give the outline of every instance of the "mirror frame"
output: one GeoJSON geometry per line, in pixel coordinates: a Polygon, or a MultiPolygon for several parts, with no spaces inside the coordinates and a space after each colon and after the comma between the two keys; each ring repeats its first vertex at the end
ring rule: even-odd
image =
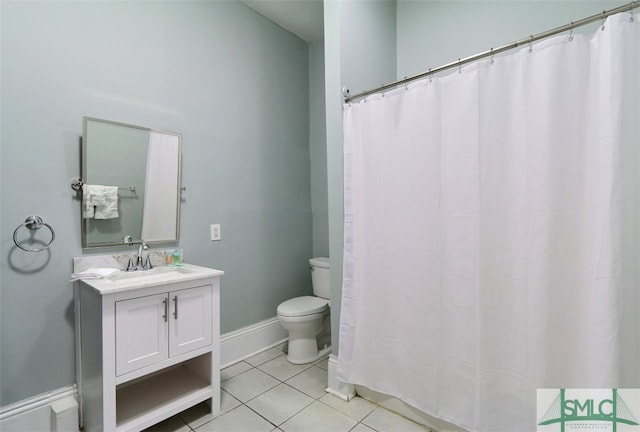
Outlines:
{"type": "MultiPolygon", "coordinates": [[[[87,151],[88,142],[87,137],[87,126],[89,122],[97,122],[117,126],[145,131],[151,133],[153,132],[177,137],[178,143],[178,159],[177,182],[176,223],[175,238],[144,242],[148,244],[155,244],[178,243],[180,236],[180,224],[182,193],[184,189],[182,186],[182,135],[179,133],[156,129],[125,123],[97,118],[84,115],[83,119],[81,149],[81,177],[82,181],[86,182],[88,170],[87,151]]],[[[87,220],[83,216],[84,197],[82,195],[82,189],[79,190],[81,204],[80,208],[82,249],[93,249],[123,246],[128,244],[121,241],[112,243],[107,243],[89,244],[88,233],[88,225],[87,220]]],[[[133,239],[133,242],[139,242],[143,239],[133,239]]]]}

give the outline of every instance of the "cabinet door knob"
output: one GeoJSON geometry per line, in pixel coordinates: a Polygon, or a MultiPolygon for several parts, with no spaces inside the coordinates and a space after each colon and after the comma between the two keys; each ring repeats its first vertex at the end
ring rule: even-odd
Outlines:
{"type": "Polygon", "coordinates": [[[173,300],[174,302],[174,317],[177,321],[178,317],[178,297],[176,296],[175,295],[173,300]]]}

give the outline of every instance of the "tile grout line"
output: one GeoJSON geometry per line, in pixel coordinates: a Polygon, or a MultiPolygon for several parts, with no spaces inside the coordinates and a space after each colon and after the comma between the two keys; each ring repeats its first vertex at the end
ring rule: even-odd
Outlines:
{"type": "MultiPolygon", "coordinates": [[[[275,424],[271,421],[247,405],[247,409],[248,408],[258,415],[266,420],[277,428],[278,428],[292,418],[298,414],[302,411],[310,406],[314,403],[318,401],[314,399],[314,400],[307,405],[297,411],[279,424],[275,424]]],[[[282,382],[281,384],[287,384],[283,382],[282,382]]]]}
{"type": "Polygon", "coordinates": [[[312,362],[309,366],[297,373],[283,380],[260,368],[260,367],[283,356],[279,355],[256,365],[254,365],[245,360],[243,361],[252,367],[235,375],[225,380],[225,382],[250,371],[254,368],[280,382],[278,384],[249,399],[245,402],[241,401],[231,393],[225,390],[230,395],[240,402],[239,406],[220,414],[220,416],[228,413],[243,405],[260,417],[278,429],[285,423],[305,409],[317,402],[341,415],[351,418],[357,422],[355,426],[361,422],[319,400],[329,393],[325,393],[319,397],[315,397],[295,387],[287,382],[295,377],[300,375],[316,367],[323,372],[327,372],[327,370],[317,365],[326,359],[325,358],[312,362]],[[279,386],[281,383],[292,389],[312,399],[310,403],[301,408],[280,423],[276,424],[249,406],[248,403],[279,386]]]}
{"type": "MultiPolygon", "coordinates": [[[[221,391],[225,391],[228,395],[237,401],[239,405],[219,414],[215,417],[199,426],[195,429],[188,424],[184,420],[180,419],[182,423],[186,425],[189,430],[195,432],[204,425],[222,416],[230,413],[243,406],[265,421],[275,429],[280,429],[281,426],[306,409],[318,402],[327,408],[356,422],[354,426],[348,430],[352,431],[361,424],[372,431],[380,432],[363,422],[378,408],[385,409],[378,404],[372,403],[373,409],[359,420],[321,400],[327,394],[326,392],[317,397],[307,393],[288,382],[294,378],[308,372],[316,367],[325,373],[329,371],[319,365],[327,359],[323,358],[311,363],[308,367],[283,380],[262,369],[262,366],[281,357],[286,353],[281,354],[255,365],[249,363],[248,359],[243,360],[227,367],[232,367],[242,362],[246,363],[249,368],[228,378],[221,382],[221,391]],[[289,388],[301,393],[312,400],[278,424],[275,423],[249,406],[248,403],[281,385],[284,384],[289,388]],[[258,369],[258,371],[275,380],[277,384],[252,397],[246,401],[240,400],[226,389],[222,388],[222,384],[235,378],[251,371],[253,369],[258,369]]],[[[275,347],[278,351],[283,351],[275,347]]]]}

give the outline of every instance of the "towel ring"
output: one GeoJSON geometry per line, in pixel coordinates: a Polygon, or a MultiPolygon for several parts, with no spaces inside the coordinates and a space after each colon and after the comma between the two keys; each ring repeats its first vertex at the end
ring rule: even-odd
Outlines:
{"type": "Polygon", "coordinates": [[[21,249],[28,252],[39,252],[48,249],[50,245],[51,245],[55,238],[55,231],[49,224],[45,223],[42,217],[37,215],[33,215],[26,218],[25,222],[17,227],[14,232],[13,236],[13,240],[16,246],[21,249]],[[36,248],[32,249],[25,247],[22,243],[17,240],[17,234],[21,227],[25,227],[32,231],[40,229],[44,225],[49,229],[51,233],[51,239],[46,245],[41,248],[36,248]]]}

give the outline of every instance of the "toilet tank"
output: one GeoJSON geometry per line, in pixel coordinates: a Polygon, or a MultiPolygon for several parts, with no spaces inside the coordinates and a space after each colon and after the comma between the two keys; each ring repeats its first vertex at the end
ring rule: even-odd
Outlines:
{"type": "Polygon", "coordinates": [[[330,299],[330,263],[329,258],[321,257],[313,258],[309,260],[311,270],[313,290],[314,295],[321,298],[330,299]]]}

